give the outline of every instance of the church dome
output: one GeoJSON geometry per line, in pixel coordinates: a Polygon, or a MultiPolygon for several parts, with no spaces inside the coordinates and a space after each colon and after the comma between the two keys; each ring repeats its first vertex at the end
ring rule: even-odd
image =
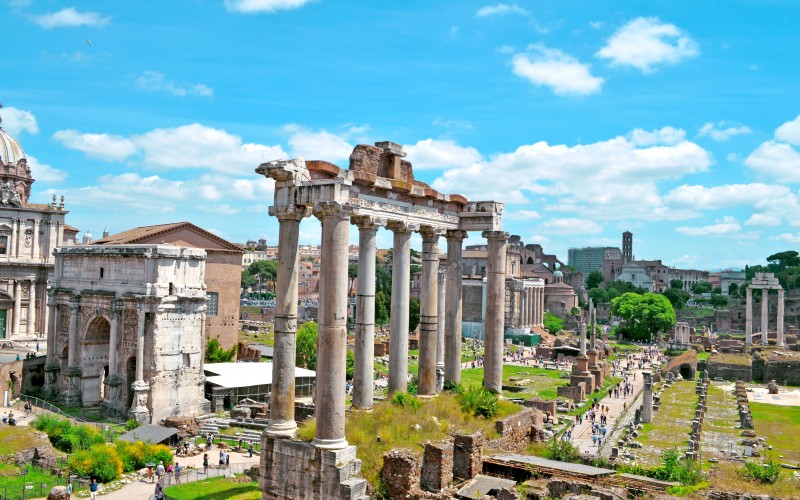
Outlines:
{"type": "Polygon", "coordinates": [[[563,273],[559,270],[557,270],[553,272],[553,276],[554,278],[558,277],[563,278],[563,273]]]}
{"type": "Polygon", "coordinates": [[[26,160],[25,154],[18,142],[1,128],[0,129],[0,161],[3,165],[16,166],[20,160],[26,160]]]}

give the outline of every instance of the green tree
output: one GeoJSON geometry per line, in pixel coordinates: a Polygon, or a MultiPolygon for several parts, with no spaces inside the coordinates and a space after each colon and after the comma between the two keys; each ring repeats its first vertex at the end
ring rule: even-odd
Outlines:
{"type": "Polygon", "coordinates": [[[728,299],[720,294],[713,294],[710,298],[709,302],[711,306],[716,308],[720,308],[724,307],[728,305],[728,299]]]}
{"type": "Polygon", "coordinates": [[[586,277],[586,286],[589,291],[596,288],[604,281],[602,273],[599,271],[593,271],[586,277]]]}
{"type": "Polygon", "coordinates": [[[782,272],[791,267],[800,266],[800,257],[797,251],[784,251],[768,256],[766,260],[772,265],[776,266],[773,272],[782,272]]]}
{"type": "Polygon", "coordinates": [[[739,287],[737,283],[731,283],[729,286],[728,294],[729,296],[734,298],[738,297],[739,287]]]}
{"type": "Polygon", "coordinates": [[[707,281],[699,281],[692,285],[692,293],[697,294],[709,293],[712,291],[713,287],[711,283],[707,281]]]}
{"type": "Polygon", "coordinates": [[[348,349],[346,356],[346,379],[351,381],[354,377],[354,352],[348,349]]]}
{"type": "Polygon", "coordinates": [[[409,330],[414,331],[419,324],[420,320],[420,300],[414,297],[411,297],[409,303],[409,330]]]}
{"type": "Polygon", "coordinates": [[[214,338],[208,341],[206,348],[205,361],[208,363],[215,363],[230,362],[236,354],[238,346],[234,346],[228,350],[222,349],[218,339],[214,338]]]}
{"type": "Polygon", "coordinates": [[[277,260],[263,260],[254,262],[248,267],[247,272],[260,282],[263,285],[267,283],[273,283],[277,278],[277,274],[278,264],[277,260]]]}
{"type": "Polygon", "coordinates": [[[671,279],[670,282],[670,289],[675,289],[682,290],[684,285],[683,281],[679,279],[671,279]]]}
{"type": "Polygon", "coordinates": [[[243,270],[241,278],[241,287],[246,290],[258,284],[258,278],[252,275],[248,270],[243,270]]]}
{"type": "Polygon", "coordinates": [[[689,293],[681,289],[675,288],[669,288],[662,293],[668,299],[675,309],[682,309],[691,297],[689,293]]]}
{"type": "Polygon", "coordinates": [[[305,322],[298,330],[296,336],[296,365],[311,370],[316,370],[317,354],[317,340],[318,332],[316,322],[305,322]]]}
{"type": "Polygon", "coordinates": [[[593,300],[594,304],[601,304],[610,302],[610,296],[607,290],[600,287],[589,289],[588,293],[589,297],[593,300]]]}
{"type": "Polygon", "coordinates": [[[564,327],[564,320],[563,320],[549,312],[545,312],[543,318],[543,324],[545,329],[550,333],[554,335],[558,334],[564,327]]]}
{"type": "Polygon", "coordinates": [[[650,341],[658,332],[672,328],[675,323],[675,314],[673,306],[665,296],[660,294],[647,293],[642,295],[629,292],[612,300],[611,313],[625,320],[624,334],[633,339],[650,341]]]}
{"type": "Polygon", "coordinates": [[[384,325],[390,322],[390,298],[384,291],[380,290],[376,292],[375,299],[375,318],[374,320],[376,325],[384,325]]]}

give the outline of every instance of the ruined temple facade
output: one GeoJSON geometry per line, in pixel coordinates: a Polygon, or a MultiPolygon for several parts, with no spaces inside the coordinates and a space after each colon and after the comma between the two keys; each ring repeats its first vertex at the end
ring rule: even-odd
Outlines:
{"type": "Polygon", "coordinates": [[[374,146],[357,145],[346,170],[324,161],[280,160],[263,164],[255,171],[275,181],[274,203],[269,212],[279,220],[279,261],[276,296],[271,420],[264,434],[261,467],[262,492],[266,498],[363,498],[367,482],[357,478],[361,468],[354,449],[345,439],[345,381],[347,338],[346,331],[349,234],[351,223],[359,229],[359,260],[353,400],[353,407],[365,409],[372,407],[376,233],[384,227],[394,233],[389,382],[389,393],[407,390],[411,235],[418,231],[422,237],[422,268],[420,289],[419,396],[434,397],[444,381],[460,382],[461,330],[462,244],[469,231],[481,231],[487,241],[484,387],[498,394],[502,389],[502,366],[505,296],[507,234],[501,229],[502,204],[491,201],[471,202],[459,194],[442,194],[416,179],[400,145],[381,141],[374,146]],[[293,390],[297,323],[299,232],[301,220],[313,214],[322,224],[317,370],[315,438],[310,444],[290,440],[296,433],[293,390]],[[441,281],[439,275],[438,243],[443,235],[447,242],[447,270],[441,281]]]}
{"type": "Polygon", "coordinates": [[[101,412],[110,417],[133,418],[141,422],[156,422],[168,416],[199,414],[207,405],[203,397],[203,333],[206,303],[204,279],[206,252],[201,249],[162,245],[109,245],[65,247],[55,249],[55,272],[48,302],[50,308],[48,332],[45,397],[67,405],[100,406],[101,412]]]}

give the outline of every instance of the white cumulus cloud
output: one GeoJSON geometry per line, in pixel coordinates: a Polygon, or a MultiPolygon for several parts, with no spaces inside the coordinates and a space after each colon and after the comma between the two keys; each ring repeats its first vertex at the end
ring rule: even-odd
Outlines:
{"type": "Polygon", "coordinates": [[[58,184],[64,181],[67,177],[67,172],[53,167],[47,164],[41,162],[35,157],[30,155],[26,155],[28,165],[31,170],[32,177],[38,182],[46,184],[58,184]]]}
{"type": "Polygon", "coordinates": [[[800,146],[800,115],[793,120],[783,124],[775,131],[775,139],[779,141],[791,144],[796,146],[800,146]]]}
{"type": "Polygon", "coordinates": [[[314,0],[225,0],[224,4],[227,10],[231,12],[250,14],[265,13],[271,13],[282,10],[289,10],[299,8],[313,1],[314,0]]]}
{"type": "Polygon", "coordinates": [[[496,16],[500,16],[508,14],[515,14],[525,16],[527,16],[531,14],[525,9],[517,5],[516,3],[510,4],[499,3],[499,4],[485,6],[481,8],[476,12],[476,16],[481,17],[496,16]]]}
{"type": "Polygon", "coordinates": [[[198,83],[180,83],[167,79],[164,74],[156,71],[149,70],[144,72],[136,78],[135,82],[138,88],[152,92],[162,92],[178,96],[190,96],[209,97],[213,96],[214,92],[212,88],[204,84],[198,83]]]}
{"type": "Polygon", "coordinates": [[[724,121],[721,121],[716,123],[708,122],[704,124],[698,132],[698,136],[709,136],[714,140],[720,142],[725,141],[734,136],[749,134],[752,132],[750,128],[746,126],[737,126],[724,121]]]}
{"type": "Polygon", "coordinates": [[[2,126],[13,135],[17,135],[24,131],[32,134],[36,134],[40,131],[35,117],[31,112],[12,107],[3,107],[0,111],[0,117],[2,117],[2,126]]]}
{"type": "Polygon", "coordinates": [[[541,218],[540,212],[533,210],[516,210],[508,213],[505,217],[505,219],[514,220],[533,220],[541,218]]]}
{"type": "Polygon", "coordinates": [[[46,29],[50,29],[62,27],[76,27],[80,26],[99,27],[103,27],[109,24],[111,17],[94,12],[79,12],[73,6],[57,11],[33,17],[35,23],[46,29]]]}
{"type": "Polygon", "coordinates": [[[58,131],[52,136],[67,148],[80,151],[91,157],[97,158],[108,161],[121,161],[126,159],[135,153],[137,149],[136,145],[130,140],[121,136],[102,133],[82,133],[73,129],[58,131]]]}
{"type": "Polygon", "coordinates": [[[560,50],[548,48],[541,44],[535,44],[528,47],[528,52],[516,54],[511,61],[513,74],[525,79],[538,86],[550,87],[556,95],[586,95],[599,92],[605,79],[591,75],[590,66],[581,62],[560,50]]]}
{"type": "Polygon", "coordinates": [[[612,65],[635,67],[643,72],[650,72],[654,66],[667,63],[674,64],[699,54],[698,44],[682,30],[673,24],[665,23],[656,18],[639,17],[631,21],[617,30],[609,39],[606,45],[596,53],[597,57],[611,60],[612,65]]]}
{"type": "Polygon", "coordinates": [[[734,217],[726,216],[714,224],[700,227],[690,227],[684,226],[676,228],[675,232],[679,232],[688,236],[728,236],[737,233],[741,230],[741,226],[734,217]]]}
{"type": "Polygon", "coordinates": [[[406,146],[407,158],[412,164],[414,168],[419,170],[432,169],[443,169],[455,167],[462,167],[481,160],[483,156],[473,147],[464,147],[451,140],[438,140],[430,139],[420,140],[416,144],[406,146]]]}
{"type": "Polygon", "coordinates": [[[771,176],[780,182],[800,182],[800,153],[789,144],[769,140],[764,142],[743,161],[745,165],[758,172],[771,176]]]}
{"type": "Polygon", "coordinates": [[[777,216],[769,214],[765,214],[755,213],[745,222],[745,225],[750,226],[771,226],[769,227],[781,225],[781,218],[777,216]]]}
{"type": "Polygon", "coordinates": [[[324,130],[314,131],[292,124],[284,127],[284,131],[291,133],[288,141],[293,157],[302,157],[307,160],[324,160],[334,163],[347,161],[354,147],[345,138],[346,134],[340,135],[324,130]]]}

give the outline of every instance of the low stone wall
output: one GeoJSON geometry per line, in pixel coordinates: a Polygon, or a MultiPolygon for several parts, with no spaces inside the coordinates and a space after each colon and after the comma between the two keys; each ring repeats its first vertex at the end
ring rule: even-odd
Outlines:
{"type": "Polygon", "coordinates": [[[709,358],[706,364],[709,377],[712,379],[721,378],[725,380],[734,380],[753,381],[753,372],[749,362],[747,365],[739,364],[732,364],[716,361],[711,358],[709,358]]]}
{"type": "Polygon", "coordinates": [[[696,377],[697,367],[697,351],[690,349],[679,356],[671,359],[668,364],[666,370],[673,373],[675,375],[683,374],[685,379],[688,371],[689,378],[693,379],[696,377]]]}
{"type": "Polygon", "coordinates": [[[774,380],[783,385],[800,385],[800,356],[796,356],[792,358],[785,358],[775,355],[771,355],[767,360],[762,381],[774,380]]]}
{"type": "Polygon", "coordinates": [[[508,451],[522,451],[527,448],[528,444],[539,435],[539,431],[544,428],[544,413],[530,408],[524,408],[523,410],[502,420],[495,421],[495,428],[499,435],[502,449],[508,451]]]}
{"type": "Polygon", "coordinates": [[[551,417],[555,417],[557,414],[557,406],[556,401],[552,400],[531,399],[524,402],[524,406],[538,410],[550,415],[551,417]]]}

